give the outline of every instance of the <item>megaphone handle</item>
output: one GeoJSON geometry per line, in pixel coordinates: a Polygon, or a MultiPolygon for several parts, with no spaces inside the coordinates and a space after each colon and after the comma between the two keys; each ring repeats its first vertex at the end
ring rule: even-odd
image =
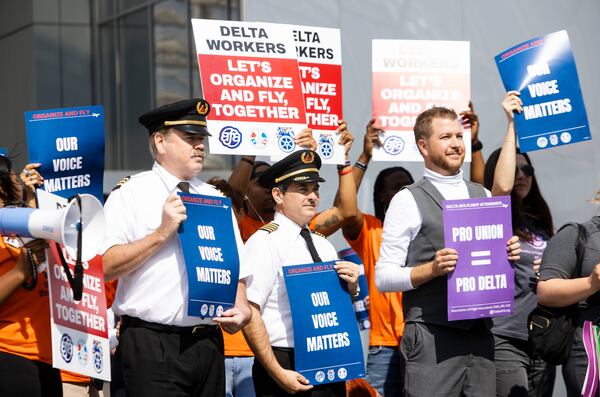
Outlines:
{"type": "Polygon", "coordinates": [[[32,277],[31,281],[28,282],[27,280],[23,282],[22,287],[27,290],[29,290],[29,291],[34,289],[37,283],[38,275],[37,265],[35,261],[32,253],[31,250],[30,250],[26,248],[22,248],[26,250],[28,258],[32,273],[32,277]]]}
{"type": "Polygon", "coordinates": [[[64,257],[62,250],[60,246],[57,242],[54,242],[58,255],[63,267],[64,273],[65,273],[70,286],[73,292],[74,300],[78,301],[81,299],[82,291],[82,267],[80,263],[78,264],[81,268],[81,276],[78,283],[77,278],[78,268],[76,263],[75,268],[75,278],[72,274],[64,257]]]}
{"type": "Polygon", "coordinates": [[[81,300],[83,289],[83,277],[82,254],[82,214],[83,210],[80,195],[76,193],[75,198],[79,207],[79,222],[77,226],[77,246],[76,261],[74,269],[74,274],[72,274],[63,255],[62,251],[58,243],[55,243],[57,248],[62,265],[73,293],[73,299],[77,301],[81,300]]]}
{"type": "Polygon", "coordinates": [[[83,277],[82,254],[82,242],[83,216],[82,214],[83,212],[81,196],[78,194],[75,195],[76,199],[79,209],[79,222],[77,226],[77,253],[75,269],[74,276],[74,281],[72,287],[73,288],[74,300],[78,301],[81,300],[82,295],[83,283],[83,277]]]}

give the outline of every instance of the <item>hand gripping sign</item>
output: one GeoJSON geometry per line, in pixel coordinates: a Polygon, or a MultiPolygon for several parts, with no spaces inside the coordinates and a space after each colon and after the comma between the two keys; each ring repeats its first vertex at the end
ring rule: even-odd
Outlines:
{"type": "Polygon", "coordinates": [[[507,255],[506,243],[512,235],[510,196],[498,196],[489,198],[456,200],[446,200],[442,201],[445,247],[457,249],[458,261],[454,270],[448,277],[448,321],[511,315],[514,298],[514,270],[508,260],[507,255]]]}
{"type": "Polygon", "coordinates": [[[102,106],[87,106],[73,108],[55,109],[25,112],[25,118],[30,163],[42,163],[38,170],[44,178],[42,189],[63,197],[70,197],[77,193],[87,193],[95,196],[100,202],[104,202],[103,191],[104,153],[104,119],[102,106]]]}
{"type": "Polygon", "coordinates": [[[221,316],[222,312],[234,306],[237,291],[239,271],[239,259],[234,230],[231,205],[230,199],[224,197],[179,193],[186,208],[187,219],[179,229],[179,238],[187,270],[189,293],[187,314],[191,316],[212,318],[221,316]]]}
{"type": "Polygon", "coordinates": [[[361,341],[356,319],[349,294],[344,289],[334,268],[335,261],[283,267],[283,273],[291,309],[294,335],[295,369],[314,385],[343,381],[365,376],[364,363],[361,341]]]}

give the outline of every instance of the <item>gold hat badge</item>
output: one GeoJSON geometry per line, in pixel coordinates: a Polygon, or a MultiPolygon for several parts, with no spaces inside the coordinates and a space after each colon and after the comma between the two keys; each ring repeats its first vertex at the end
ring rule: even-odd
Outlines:
{"type": "Polygon", "coordinates": [[[311,152],[306,152],[301,154],[301,158],[300,158],[303,163],[306,164],[312,163],[314,160],[314,154],[311,152]]]}
{"type": "Polygon", "coordinates": [[[199,101],[196,106],[197,113],[204,116],[209,112],[209,107],[207,103],[203,101],[199,101]]]}

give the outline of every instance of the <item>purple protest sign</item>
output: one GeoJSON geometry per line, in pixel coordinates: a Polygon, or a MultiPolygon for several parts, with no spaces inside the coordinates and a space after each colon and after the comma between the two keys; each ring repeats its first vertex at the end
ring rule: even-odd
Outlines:
{"type": "Polygon", "coordinates": [[[514,270],[507,257],[507,248],[506,243],[512,235],[511,204],[509,195],[479,199],[451,200],[443,200],[443,212],[445,247],[457,249],[458,261],[454,272],[448,276],[448,321],[511,315],[514,298],[514,270]]]}

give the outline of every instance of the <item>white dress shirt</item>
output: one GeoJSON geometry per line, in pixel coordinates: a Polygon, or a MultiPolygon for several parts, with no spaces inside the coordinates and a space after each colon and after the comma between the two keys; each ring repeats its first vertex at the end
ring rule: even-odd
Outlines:
{"type": "MultiPolygon", "coordinates": [[[[294,337],[290,306],[282,269],[283,266],[299,265],[313,262],[305,241],[300,235],[301,227],[279,212],[275,212],[274,222],[280,226],[271,233],[261,230],[252,235],[246,243],[249,262],[257,264],[254,275],[248,280],[247,293],[248,300],[259,305],[262,318],[267,328],[271,346],[294,348],[294,337]]],[[[322,261],[337,260],[336,250],[328,240],[316,234],[312,234],[312,239],[322,261]]]]}
{"type": "MultiPolygon", "coordinates": [[[[167,242],[136,270],[120,277],[112,310],[119,315],[127,315],[147,321],[178,326],[190,326],[213,321],[187,315],[188,284],[185,264],[177,233],[167,242]]],[[[145,237],[156,230],[161,224],[163,206],[168,196],[177,190],[177,184],[181,181],[156,162],[151,170],[135,175],[119,189],[111,193],[104,208],[107,224],[103,252],[116,245],[132,243],[145,237]]],[[[250,275],[252,270],[246,255],[233,212],[232,219],[240,263],[239,279],[243,279],[250,275]]],[[[190,193],[218,196],[224,196],[212,186],[195,178],[190,181],[190,193]]]]}
{"type": "MultiPolygon", "coordinates": [[[[406,266],[407,253],[409,244],[417,235],[421,227],[422,219],[418,206],[411,192],[407,189],[403,189],[396,194],[391,201],[385,216],[379,258],[376,265],[376,286],[382,292],[406,291],[414,288],[411,283],[411,274],[412,268],[406,266]]],[[[457,175],[445,176],[425,168],[424,175],[435,187],[446,200],[469,198],[468,190],[461,170],[457,175]]],[[[490,192],[486,190],[487,196],[491,196],[490,192]]]]}

